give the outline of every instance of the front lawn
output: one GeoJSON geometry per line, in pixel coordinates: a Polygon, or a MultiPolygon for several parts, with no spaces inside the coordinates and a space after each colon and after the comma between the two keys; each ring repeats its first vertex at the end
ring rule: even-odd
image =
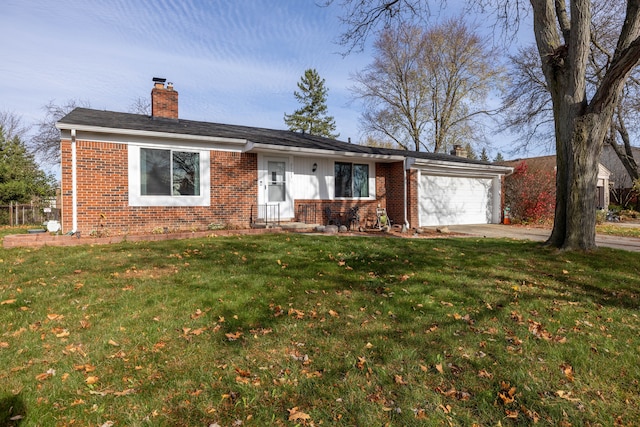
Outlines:
{"type": "Polygon", "coordinates": [[[0,250],[0,425],[32,426],[200,426],[329,425],[360,426],[463,425],[632,425],[640,419],[640,338],[639,334],[640,254],[602,248],[591,254],[564,253],[542,248],[532,242],[484,239],[411,239],[279,234],[79,247],[0,250]]]}

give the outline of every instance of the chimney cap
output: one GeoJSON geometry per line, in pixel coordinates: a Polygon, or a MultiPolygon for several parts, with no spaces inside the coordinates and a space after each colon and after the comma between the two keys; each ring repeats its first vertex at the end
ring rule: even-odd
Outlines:
{"type": "Polygon", "coordinates": [[[158,83],[165,83],[167,79],[165,78],[153,77],[153,82],[158,83]]]}

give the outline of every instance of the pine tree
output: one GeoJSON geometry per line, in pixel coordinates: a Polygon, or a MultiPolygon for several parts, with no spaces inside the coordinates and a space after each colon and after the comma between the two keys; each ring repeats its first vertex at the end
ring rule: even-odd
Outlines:
{"type": "Polygon", "coordinates": [[[48,197],[54,194],[55,181],[53,177],[40,170],[34,160],[33,155],[29,153],[19,136],[14,136],[9,139],[5,137],[6,133],[0,125],[0,204],[4,205],[10,202],[27,203],[36,197],[48,197]]]}
{"type": "Polygon", "coordinates": [[[334,134],[336,127],[335,122],[333,117],[327,115],[327,110],[326,99],[328,90],[325,86],[325,80],[321,78],[315,69],[307,69],[297,85],[300,91],[294,91],[295,98],[302,104],[301,108],[295,110],[293,114],[285,114],[284,119],[285,123],[291,131],[301,132],[331,138],[337,138],[340,134],[334,134]]]}
{"type": "Polygon", "coordinates": [[[466,143],[465,145],[465,149],[467,153],[467,158],[475,160],[479,159],[478,158],[478,157],[470,143],[466,143]]]}
{"type": "Polygon", "coordinates": [[[494,160],[494,163],[501,162],[506,161],[500,152],[498,152],[494,160]]]}
{"type": "Polygon", "coordinates": [[[486,150],[486,148],[483,148],[481,152],[480,159],[481,160],[487,162],[489,162],[489,158],[488,154],[486,150]]]}

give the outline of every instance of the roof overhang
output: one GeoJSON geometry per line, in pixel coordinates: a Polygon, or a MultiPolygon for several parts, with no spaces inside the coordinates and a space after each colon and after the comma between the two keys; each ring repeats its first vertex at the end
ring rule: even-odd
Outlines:
{"type": "Polygon", "coordinates": [[[342,158],[353,158],[368,159],[383,162],[391,162],[404,161],[406,157],[402,156],[384,155],[379,154],[363,153],[333,150],[305,148],[301,147],[259,143],[248,141],[244,151],[249,152],[272,153],[286,153],[319,157],[342,158]]]}
{"type": "Polygon", "coordinates": [[[74,129],[78,132],[83,132],[103,134],[122,135],[144,138],[165,139],[176,139],[185,140],[193,142],[209,143],[231,145],[242,146],[248,143],[247,139],[220,137],[199,135],[181,134],[174,133],[129,129],[113,128],[85,125],[77,125],[57,122],[55,127],[61,130],[70,130],[74,129]]]}
{"type": "Polygon", "coordinates": [[[506,166],[492,165],[472,163],[447,161],[409,157],[407,160],[407,169],[417,169],[423,172],[435,175],[450,176],[488,177],[494,177],[498,176],[509,175],[513,172],[513,168],[506,166]]]}

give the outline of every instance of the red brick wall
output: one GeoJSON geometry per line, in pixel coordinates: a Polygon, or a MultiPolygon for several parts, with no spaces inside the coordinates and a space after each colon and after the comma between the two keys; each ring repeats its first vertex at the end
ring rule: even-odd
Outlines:
{"type": "MultiPolygon", "coordinates": [[[[132,207],[128,205],[128,152],[126,144],[106,143],[78,140],[76,144],[77,160],[77,207],[78,229],[84,236],[95,235],[114,235],[156,232],[165,229],[169,232],[206,229],[212,223],[221,224],[235,228],[249,228],[251,206],[257,204],[257,156],[253,154],[210,151],[211,207],[132,207]]],[[[72,184],[71,141],[62,140],[62,224],[64,233],[72,230],[72,184]]]]}
{"type": "Polygon", "coordinates": [[[387,208],[387,214],[394,224],[404,224],[404,186],[403,182],[404,172],[404,162],[396,162],[392,163],[376,164],[377,197],[384,202],[383,206],[387,208]]]}
{"type": "Polygon", "coordinates": [[[417,170],[409,169],[411,170],[407,170],[407,198],[409,201],[408,205],[407,218],[411,228],[419,228],[419,210],[418,187],[418,175],[419,175],[417,170]]]}
{"type": "Polygon", "coordinates": [[[379,201],[375,200],[366,201],[360,200],[311,200],[300,199],[294,201],[294,215],[296,221],[303,222],[310,224],[316,223],[322,225],[326,225],[329,219],[325,209],[329,208],[334,212],[342,213],[345,218],[350,209],[357,206],[359,207],[359,213],[363,227],[367,219],[375,220],[376,216],[376,209],[379,201]]]}
{"type": "Polygon", "coordinates": [[[163,85],[158,85],[153,88],[151,93],[152,105],[152,116],[173,119],[178,119],[178,92],[170,88],[164,88],[163,85]]]}

